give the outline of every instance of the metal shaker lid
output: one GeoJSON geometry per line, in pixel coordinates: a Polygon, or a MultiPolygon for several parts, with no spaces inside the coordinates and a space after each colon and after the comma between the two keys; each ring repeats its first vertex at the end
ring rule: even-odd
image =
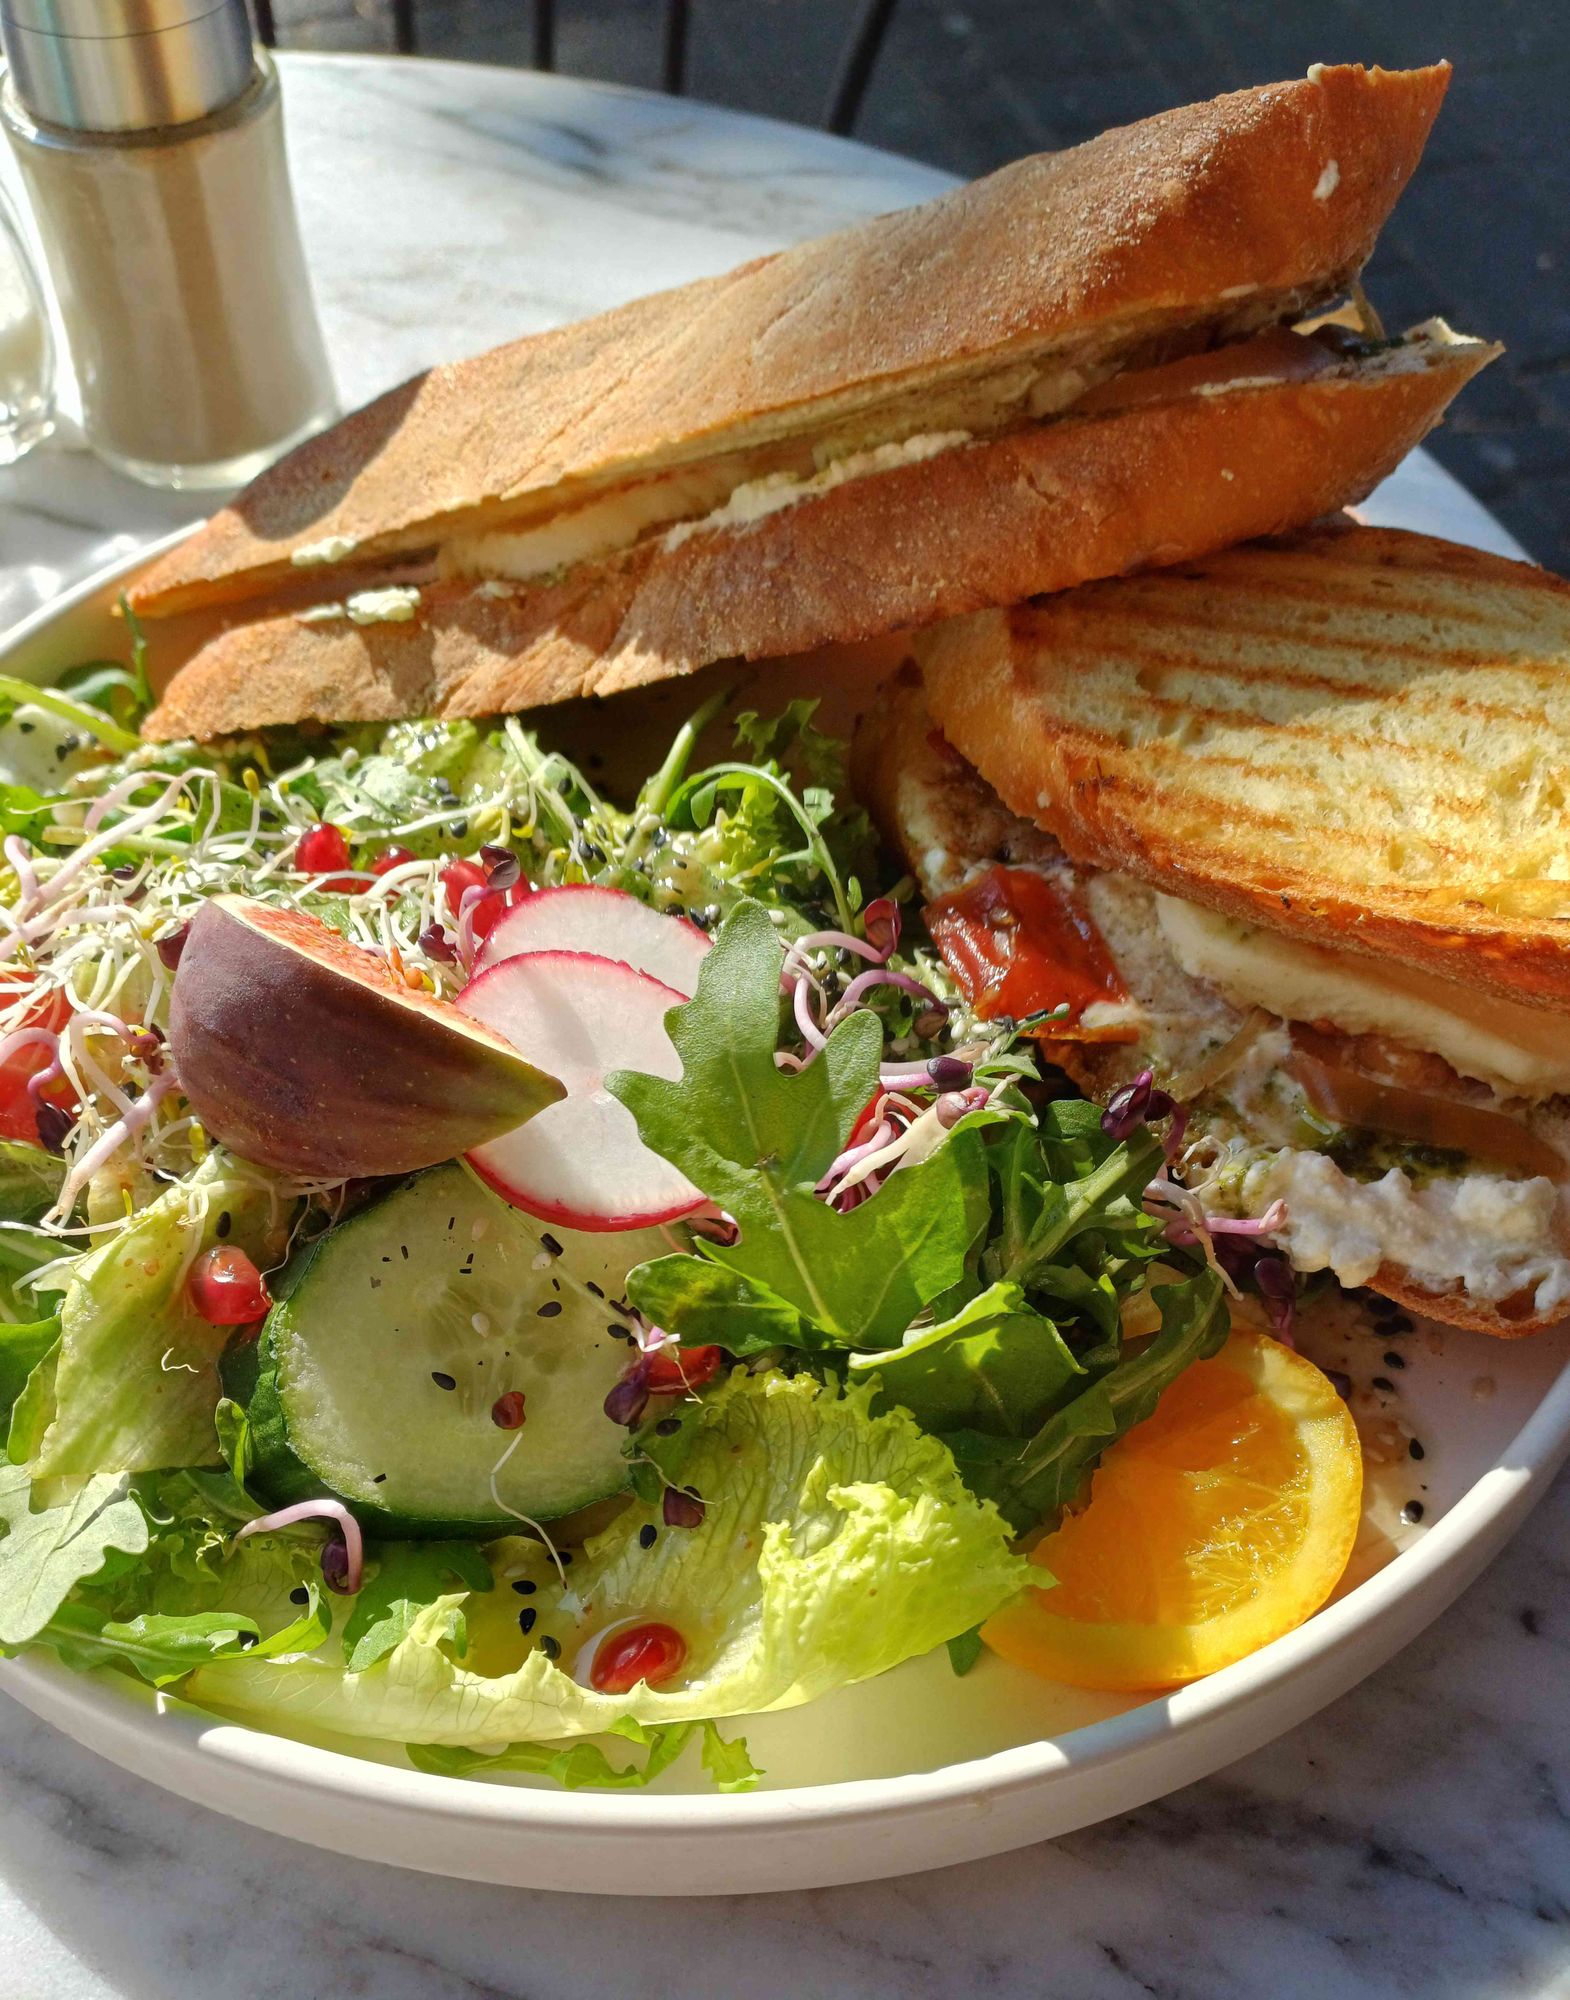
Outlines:
{"type": "Polygon", "coordinates": [[[28,111],[45,122],[81,131],[124,132],[176,125],[205,117],[241,95],[251,81],[255,59],[245,0],[0,0],[0,37],[15,92],[28,111]]]}

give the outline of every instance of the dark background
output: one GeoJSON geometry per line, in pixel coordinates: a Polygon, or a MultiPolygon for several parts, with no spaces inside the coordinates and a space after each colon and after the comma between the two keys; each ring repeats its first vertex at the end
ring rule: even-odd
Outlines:
{"type": "MultiPolygon", "coordinates": [[[[1466,391],[1432,448],[1539,560],[1570,573],[1570,0],[963,0],[901,0],[856,128],[857,138],[972,176],[1023,153],[1070,145],[1102,128],[1240,86],[1302,74],[1313,60],[1411,65],[1448,57],[1457,73],[1423,165],[1383,237],[1368,278],[1386,322],[1401,327],[1440,311],[1461,330],[1503,339],[1509,352],[1466,391]]],[[[854,8],[852,0],[693,0],[688,89],[698,98],[816,124],[854,8]]],[[[651,86],[658,76],[659,0],[558,0],[557,67],[569,74],[651,86]]],[[[417,0],[421,53],[527,65],[531,38],[528,0],[417,0]]],[[[274,0],[283,46],[376,49],[391,43],[386,0],[274,0]]]]}

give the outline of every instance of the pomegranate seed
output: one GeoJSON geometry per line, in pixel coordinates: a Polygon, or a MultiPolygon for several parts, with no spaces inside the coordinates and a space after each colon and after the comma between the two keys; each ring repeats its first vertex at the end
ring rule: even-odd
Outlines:
{"type": "Polygon", "coordinates": [[[323,875],[349,866],[351,858],[348,842],[341,828],[329,823],[320,823],[301,834],[296,847],[295,864],[297,871],[309,875],[323,875]]]}
{"type": "Polygon", "coordinates": [[[487,853],[502,852],[513,867],[513,879],[510,883],[498,878],[498,872],[475,860],[463,859],[450,862],[441,871],[440,877],[453,918],[457,920],[461,914],[466,893],[473,888],[484,892],[469,904],[469,924],[472,935],[477,942],[485,940],[508,908],[530,892],[517,873],[517,863],[508,850],[486,849],[487,853]]]}
{"type": "Polygon", "coordinates": [[[503,1393],[492,1405],[491,1416],[493,1423],[499,1428],[506,1431],[515,1431],[523,1426],[526,1419],[525,1396],[520,1390],[503,1393]]]}
{"type": "Polygon", "coordinates": [[[228,1244],[214,1247],[197,1257],[187,1280],[187,1296],[194,1310],[210,1324],[221,1326],[247,1325],[265,1318],[273,1302],[260,1272],[245,1251],[228,1244]]]}
{"type": "Polygon", "coordinates": [[[472,932],[477,942],[486,939],[508,907],[510,895],[499,890],[489,890],[471,906],[469,917],[472,932]]]}
{"type": "Polygon", "coordinates": [[[381,876],[416,859],[413,853],[404,846],[392,845],[381,850],[371,863],[371,872],[377,876],[381,876]]]}
{"type": "Polygon", "coordinates": [[[706,1384],[718,1373],[723,1361],[722,1349],[715,1344],[689,1348],[663,1347],[648,1356],[646,1383],[649,1393],[657,1395],[677,1394],[706,1384]]]}
{"type": "Polygon", "coordinates": [[[675,1629],[663,1623],[653,1622],[632,1627],[607,1637],[596,1650],[590,1672],[590,1683],[596,1691],[612,1694],[625,1694],[642,1681],[654,1687],[674,1677],[686,1662],[688,1649],[685,1641],[675,1629]]]}

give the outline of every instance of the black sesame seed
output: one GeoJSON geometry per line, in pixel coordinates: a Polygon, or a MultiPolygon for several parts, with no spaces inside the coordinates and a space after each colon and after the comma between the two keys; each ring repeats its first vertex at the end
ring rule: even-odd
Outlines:
{"type": "Polygon", "coordinates": [[[660,1420],[655,1426],[655,1432],[657,1436],[667,1437],[677,1434],[682,1428],[681,1419],[673,1417],[669,1417],[660,1420]]]}
{"type": "Polygon", "coordinates": [[[455,1230],[456,1216],[450,1216],[447,1227],[449,1234],[455,1230]]]}
{"type": "Polygon", "coordinates": [[[1426,1456],[1426,1449],[1419,1439],[1414,1438],[1409,1441],[1409,1457],[1415,1461],[1422,1461],[1426,1456]]]}
{"type": "Polygon", "coordinates": [[[1388,1393],[1394,1393],[1395,1386],[1389,1378],[1382,1375],[1371,1377],[1371,1386],[1376,1389],[1388,1393]]]}
{"type": "Polygon", "coordinates": [[[627,1329],[617,1322],[609,1322],[607,1326],[607,1332],[612,1338],[621,1339],[630,1339],[631,1337],[627,1329]]]}
{"type": "Polygon", "coordinates": [[[219,1214],[215,1227],[215,1235],[220,1241],[229,1236],[232,1226],[232,1214],[226,1210],[219,1214]]]}
{"type": "Polygon", "coordinates": [[[567,1567],[571,1565],[574,1559],[572,1551],[559,1551],[557,1559],[562,1567],[567,1567]]]}
{"type": "Polygon", "coordinates": [[[605,1295],[602,1288],[593,1282],[588,1282],[585,1288],[591,1295],[602,1300],[604,1299],[605,1295]]]}
{"type": "Polygon", "coordinates": [[[553,1318],[560,1315],[562,1308],[560,1300],[548,1300],[537,1308],[537,1316],[545,1318],[553,1318]]]}
{"type": "Polygon", "coordinates": [[[1398,1352],[1391,1350],[1383,1355],[1382,1359],[1385,1366],[1393,1370],[1399,1371],[1405,1368],[1407,1364],[1405,1357],[1398,1352]]]}
{"type": "Polygon", "coordinates": [[[1523,1607],[1518,1614],[1519,1623],[1526,1634],[1534,1637],[1539,1636],[1541,1631],[1540,1616],[1534,1607],[1523,1607]]]}
{"type": "Polygon", "coordinates": [[[455,838],[461,840],[467,837],[469,830],[469,824],[467,818],[458,818],[452,821],[450,831],[455,838]]]}
{"type": "Polygon", "coordinates": [[[559,1642],[553,1637],[549,1635],[544,1635],[539,1642],[539,1649],[548,1660],[555,1661],[560,1657],[561,1648],[559,1642]]]}
{"type": "Polygon", "coordinates": [[[400,1245],[400,1254],[403,1260],[408,1261],[410,1253],[407,1245],[400,1245]]]}
{"type": "Polygon", "coordinates": [[[529,1596],[535,1594],[537,1590],[537,1585],[535,1581],[530,1579],[518,1579],[511,1584],[514,1592],[522,1596],[529,1596]]]}
{"type": "Polygon", "coordinates": [[[1349,1399],[1352,1387],[1350,1376],[1343,1371],[1328,1368],[1325,1372],[1337,1395],[1344,1400],[1349,1399]]]}
{"type": "Polygon", "coordinates": [[[534,1607],[527,1607],[519,1611],[518,1618],[519,1628],[524,1635],[528,1635],[532,1630],[537,1620],[538,1613],[534,1607]]]}
{"type": "Polygon", "coordinates": [[[451,1374],[441,1371],[431,1371],[431,1379],[436,1386],[446,1391],[452,1391],[456,1389],[456,1380],[451,1374]]]}
{"type": "Polygon", "coordinates": [[[554,1257],[560,1257],[563,1253],[563,1245],[551,1234],[547,1232],[541,1234],[540,1241],[544,1249],[554,1257]]]}
{"type": "Polygon", "coordinates": [[[1401,1511],[1401,1517],[1403,1521],[1414,1525],[1420,1523],[1424,1519],[1425,1509],[1423,1504],[1420,1500],[1413,1499],[1406,1502],[1401,1511]]]}
{"type": "Polygon", "coordinates": [[[373,1476],[373,1483],[381,1484],[386,1481],[387,1476],[384,1472],[373,1476]]]}
{"type": "Polygon", "coordinates": [[[657,1530],[651,1522],[641,1528],[639,1534],[639,1542],[641,1547],[646,1550],[653,1547],[657,1539],[657,1530]]]}
{"type": "Polygon", "coordinates": [[[302,1585],[296,1587],[290,1591],[289,1596],[292,1603],[302,1606],[308,1604],[310,1594],[308,1588],[302,1585]]]}

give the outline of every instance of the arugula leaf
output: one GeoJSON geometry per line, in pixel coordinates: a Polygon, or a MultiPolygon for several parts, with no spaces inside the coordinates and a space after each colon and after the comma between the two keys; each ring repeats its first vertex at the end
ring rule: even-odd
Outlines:
{"type": "Polygon", "coordinates": [[[980,1626],[976,1626],[947,1641],[947,1650],[952,1671],[958,1677],[962,1677],[971,1671],[979,1659],[983,1648],[980,1626]]]}
{"type": "Polygon", "coordinates": [[[1053,1519],[1074,1500],[1104,1449],[1153,1412],[1162,1391],[1189,1363],[1216,1353],[1227,1337],[1228,1319],[1221,1280],[1208,1269],[1180,1283],[1153,1287],[1151,1295],[1161,1314],[1161,1329],[1138,1350],[1062,1405],[1023,1446],[976,1430],[950,1432],[943,1436],[971,1490],[995,1502],[1017,1531],[1053,1519]]]}
{"type": "Polygon", "coordinates": [[[910,1411],[923,1427],[939,1434],[962,1426],[1016,1438],[1036,1428],[1074,1382],[1087,1374],[1053,1321],[1032,1308],[1018,1284],[1000,1280],[945,1322],[912,1336],[891,1352],[853,1356],[849,1365],[850,1380],[877,1378],[885,1393],[910,1411]]]}
{"type": "MultiPolygon", "coordinates": [[[[745,902],[727,919],[702,967],[695,999],[666,1018],[683,1067],[676,1081],[625,1071],[611,1075],[606,1087],[634,1113],[642,1138],[737,1220],[742,1235],[734,1247],[705,1245],[700,1255],[771,1299],[782,1301],[817,1331],[819,1345],[876,1347],[891,1345],[929,1301],[959,1281],[988,1211],[987,1174],[980,1133],[963,1122],[925,1159],[892,1175],[875,1199],[840,1215],[812,1191],[876,1088],[883,1031],[871,1014],[853,1013],[833,1030],[818,1057],[797,1075],[778,1069],[780,947],[775,929],[761,905],[745,902]]],[[[715,1304],[714,1282],[690,1273],[688,1283],[707,1308],[715,1304]]],[[[669,1299],[674,1274],[667,1269],[649,1283],[669,1299]]],[[[641,1303],[642,1266],[628,1294],[641,1303]]]]}
{"type": "Polygon", "coordinates": [[[437,1775],[465,1777],[517,1772],[548,1777],[566,1788],[635,1789],[648,1785],[673,1764],[696,1734],[701,1737],[703,1767],[722,1792],[749,1789],[761,1774],[750,1758],[744,1739],[725,1739],[711,1720],[649,1726],[628,1717],[610,1725],[608,1732],[648,1749],[644,1761],[614,1766],[598,1743],[584,1740],[566,1744],[519,1742],[493,1754],[445,1745],[406,1745],[406,1755],[417,1770],[437,1775]]]}
{"type": "Polygon", "coordinates": [[[301,1616],[264,1639],[253,1618],[220,1610],[183,1614],[145,1613],[127,1621],[105,1620],[86,1605],[64,1604],[37,1636],[73,1667],[86,1668],[109,1664],[128,1668],[157,1688],[181,1680],[198,1666],[244,1654],[266,1657],[312,1652],[324,1642],[330,1628],[330,1615],[319,1591],[312,1590],[307,1610],[301,1616]]]}
{"type": "Polygon", "coordinates": [[[21,1467],[0,1466],[0,1517],[8,1529],[0,1543],[0,1646],[15,1647],[31,1641],[43,1630],[78,1583],[100,1571],[113,1550],[136,1556],[148,1546],[148,1523],[124,1476],[108,1473],[89,1479],[63,1504],[34,1511],[31,1507],[31,1480],[21,1467]]]}
{"type": "MultiPolygon", "coordinates": [[[[346,1670],[357,1673],[385,1657],[411,1632],[419,1615],[453,1588],[454,1580],[468,1590],[486,1592],[493,1587],[491,1568],[477,1547],[460,1542],[388,1543],[375,1551],[376,1568],[361,1589],[343,1632],[346,1670]]],[[[447,1635],[460,1657],[467,1648],[467,1627],[462,1609],[454,1608],[447,1635]]]]}

